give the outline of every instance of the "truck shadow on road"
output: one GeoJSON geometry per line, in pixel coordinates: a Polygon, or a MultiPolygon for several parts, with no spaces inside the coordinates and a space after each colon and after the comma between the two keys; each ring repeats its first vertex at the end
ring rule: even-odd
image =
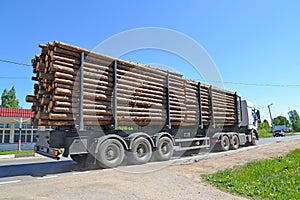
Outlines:
{"type": "MultiPolygon", "coordinates": [[[[56,161],[42,162],[32,163],[14,164],[0,165],[0,178],[5,178],[22,176],[43,177],[49,175],[54,175],[68,173],[73,172],[77,172],[91,170],[102,170],[101,168],[94,166],[96,165],[83,166],[78,164],[71,160],[62,160],[60,161],[56,161]]],[[[184,153],[180,152],[174,152],[174,157],[171,159],[174,160],[181,158],[192,157],[191,155],[185,155],[184,153]]],[[[125,159],[121,166],[126,166],[128,165],[125,159]]],[[[202,155],[209,154],[208,150],[207,152],[202,152],[202,155]]],[[[200,155],[198,154],[193,154],[193,152],[189,152],[193,155],[200,155]]],[[[209,152],[212,153],[211,155],[215,155],[213,154],[216,152],[209,152]]],[[[241,148],[245,148],[247,146],[245,146],[241,148]]]]}
{"type": "Polygon", "coordinates": [[[42,177],[48,175],[50,175],[64,173],[80,170],[80,169],[76,163],[72,161],[68,160],[67,161],[51,162],[36,163],[24,164],[20,164],[10,165],[0,166],[0,178],[14,177],[19,176],[23,176],[42,177]]]}

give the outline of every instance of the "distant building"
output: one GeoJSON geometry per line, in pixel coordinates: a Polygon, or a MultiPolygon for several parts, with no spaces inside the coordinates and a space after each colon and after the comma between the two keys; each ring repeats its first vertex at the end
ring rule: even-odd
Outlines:
{"type": "Polygon", "coordinates": [[[19,130],[20,123],[21,117],[23,122],[22,125],[21,149],[32,149],[36,141],[36,137],[35,137],[37,130],[48,130],[52,127],[43,127],[31,126],[31,118],[33,117],[33,113],[30,109],[10,108],[0,108],[0,151],[9,150],[18,150],[19,130]]]}

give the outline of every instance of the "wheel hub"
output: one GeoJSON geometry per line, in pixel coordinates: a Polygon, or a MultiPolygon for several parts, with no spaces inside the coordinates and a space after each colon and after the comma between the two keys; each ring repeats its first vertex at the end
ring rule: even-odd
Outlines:
{"type": "Polygon", "coordinates": [[[115,157],[115,153],[113,149],[111,148],[106,151],[106,156],[107,160],[113,160],[115,157]]]}
{"type": "Polygon", "coordinates": [[[161,150],[163,154],[166,154],[168,152],[168,148],[166,144],[164,144],[163,146],[162,144],[161,150]]]}
{"type": "Polygon", "coordinates": [[[140,145],[137,150],[137,153],[139,157],[142,157],[143,156],[145,151],[143,147],[143,146],[140,145]]]}

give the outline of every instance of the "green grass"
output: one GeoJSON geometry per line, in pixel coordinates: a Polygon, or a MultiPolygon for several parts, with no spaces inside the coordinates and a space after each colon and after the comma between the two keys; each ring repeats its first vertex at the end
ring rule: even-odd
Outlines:
{"type": "Polygon", "coordinates": [[[291,152],[287,156],[282,156],[267,160],[254,162],[232,169],[221,171],[211,175],[202,175],[203,179],[223,190],[240,195],[251,197],[257,199],[276,199],[280,200],[287,199],[300,199],[300,148],[291,152]]]}
{"type": "Polygon", "coordinates": [[[133,127],[127,126],[119,126],[118,125],[117,130],[123,130],[124,131],[129,130],[133,130],[133,127]]]}
{"type": "Polygon", "coordinates": [[[34,152],[34,150],[25,150],[17,151],[19,150],[15,150],[13,151],[0,151],[0,155],[4,155],[15,154],[33,154],[34,152]]]}
{"type": "Polygon", "coordinates": [[[258,132],[260,138],[268,138],[273,137],[273,134],[271,133],[267,130],[263,129],[259,129],[258,132]]]}
{"type": "Polygon", "coordinates": [[[286,136],[295,136],[295,132],[289,132],[291,133],[286,133],[285,137],[286,136]]]}
{"type": "MultiPolygon", "coordinates": [[[[263,129],[259,129],[258,132],[260,138],[269,138],[273,137],[273,134],[271,133],[267,130],[263,129]]],[[[285,136],[294,136],[295,134],[295,132],[289,132],[291,133],[286,133],[285,136]]]]}

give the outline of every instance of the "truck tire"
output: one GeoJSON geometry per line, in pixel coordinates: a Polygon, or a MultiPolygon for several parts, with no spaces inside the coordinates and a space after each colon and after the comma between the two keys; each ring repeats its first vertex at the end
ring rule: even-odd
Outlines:
{"type": "Polygon", "coordinates": [[[140,138],[135,139],[132,144],[131,150],[126,153],[128,161],[129,164],[144,164],[148,162],[151,158],[152,154],[152,147],[150,143],[147,139],[143,137],[138,137],[140,138]]]}
{"type": "Polygon", "coordinates": [[[161,138],[160,138],[158,143],[156,151],[153,152],[155,160],[162,161],[170,160],[171,156],[172,157],[174,150],[174,148],[173,143],[171,139],[167,137],[163,137],[161,138]]]}
{"type": "Polygon", "coordinates": [[[254,145],[258,144],[257,143],[257,137],[255,132],[253,131],[251,131],[251,143],[249,144],[254,145]]]}
{"type": "Polygon", "coordinates": [[[225,135],[221,137],[220,146],[221,146],[221,150],[224,151],[228,151],[230,146],[230,141],[228,136],[225,135]]]}
{"type": "Polygon", "coordinates": [[[239,143],[240,145],[239,140],[239,139],[237,135],[233,135],[231,139],[231,144],[230,149],[235,150],[239,148],[239,143]]]}
{"type": "Polygon", "coordinates": [[[114,168],[118,166],[123,162],[124,156],[124,148],[120,141],[119,141],[115,139],[107,139],[102,144],[101,143],[99,147],[97,157],[96,155],[98,165],[103,168],[114,168]]]}

